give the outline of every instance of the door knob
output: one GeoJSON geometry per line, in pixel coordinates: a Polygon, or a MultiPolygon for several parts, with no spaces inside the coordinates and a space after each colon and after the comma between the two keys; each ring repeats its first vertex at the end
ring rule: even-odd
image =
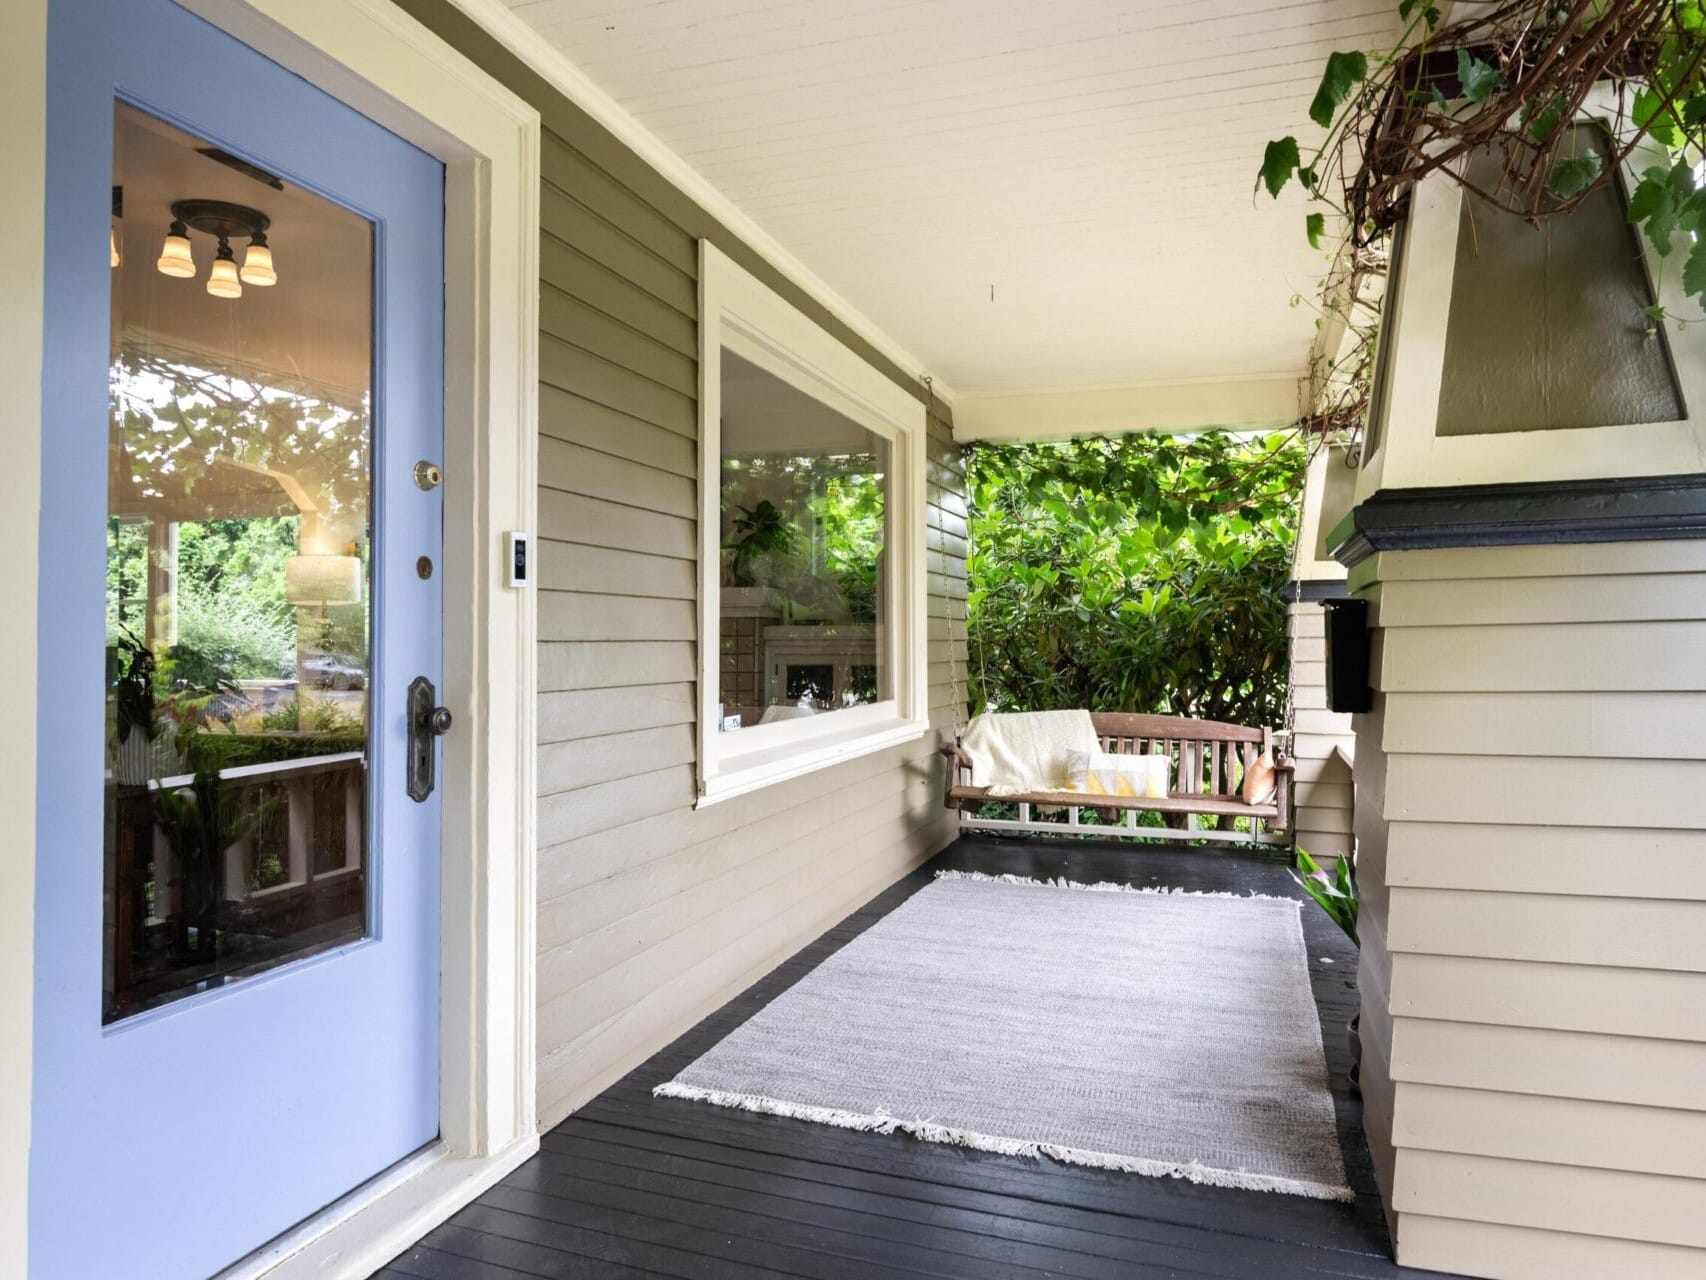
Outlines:
{"type": "Polygon", "coordinates": [[[448,708],[442,706],[438,706],[431,709],[426,715],[426,726],[433,735],[442,736],[449,732],[453,723],[452,714],[448,708]]]}

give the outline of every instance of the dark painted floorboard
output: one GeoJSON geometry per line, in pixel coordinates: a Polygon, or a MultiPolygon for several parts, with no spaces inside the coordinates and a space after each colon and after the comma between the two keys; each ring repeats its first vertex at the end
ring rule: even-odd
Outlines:
{"type": "Polygon", "coordinates": [[[1300,895],[1281,861],[1264,853],[1066,841],[967,838],[842,922],[546,1135],[539,1155],[380,1273],[387,1280],[672,1276],[688,1280],[785,1276],[829,1280],[893,1277],[1026,1278],[1260,1280],[1400,1280],[1436,1276],[1394,1266],[1362,1131],[1360,1102],[1348,1092],[1346,1024],[1355,1010],[1355,951],[1320,912],[1302,915],[1354,1204],[1340,1204],[1059,1165],[650,1096],[653,1085],[668,1079],[840,947],[947,868],[1209,891],[1300,895]]]}

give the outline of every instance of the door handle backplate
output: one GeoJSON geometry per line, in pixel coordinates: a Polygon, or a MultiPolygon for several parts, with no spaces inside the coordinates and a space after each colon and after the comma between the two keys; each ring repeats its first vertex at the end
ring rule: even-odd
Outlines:
{"type": "Polygon", "coordinates": [[[424,802],[434,791],[436,784],[436,738],[450,731],[453,720],[452,714],[447,708],[437,705],[436,690],[433,682],[423,675],[415,678],[409,686],[407,700],[407,773],[408,793],[415,802],[424,802]]]}

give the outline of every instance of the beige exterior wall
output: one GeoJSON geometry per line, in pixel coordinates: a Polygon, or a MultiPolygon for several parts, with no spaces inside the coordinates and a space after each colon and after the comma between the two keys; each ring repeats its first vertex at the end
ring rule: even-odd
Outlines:
{"type": "Polygon", "coordinates": [[[1496,1277],[1701,1277],[1706,1268],[1706,732],[1706,541],[1386,552],[1356,567],[1350,583],[1373,607],[1376,708],[1357,720],[1359,879],[1365,898],[1361,968],[1366,1122],[1380,1177],[1391,1202],[1399,1260],[1408,1265],[1496,1277]]]}
{"type": "MultiPolygon", "coordinates": [[[[539,669],[538,1041],[540,1125],[550,1126],[950,840],[958,828],[943,806],[935,736],[700,809],[694,809],[696,634],[697,239],[706,237],[922,400],[925,391],[822,309],[615,138],[442,0],[399,0],[400,5],[533,104],[544,120],[540,318],[539,669]]],[[[965,669],[964,476],[945,405],[931,409],[928,510],[930,704],[937,729],[951,735],[965,669]]]]}
{"type": "Polygon", "coordinates": [[[1295,826],[1298,846],[1320,861],[1352,853],[1353,783],[1351,762],[1355,742],[1351,716],[1326,710],[1324,643],[1324,605],[1315,601],[1293,602],[1288,611],[1288,637],[1294,734],[1293,753],[1296,760],[1295,826]]]}

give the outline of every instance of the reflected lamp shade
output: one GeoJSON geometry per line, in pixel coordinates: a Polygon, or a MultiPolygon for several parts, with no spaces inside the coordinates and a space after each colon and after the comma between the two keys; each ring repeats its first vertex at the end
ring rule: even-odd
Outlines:
{"type": "Polygon", "coordinates": [[[244,283],[260,287],[267,287],[275,284],[277,279],[271,252],[264,233],[256,232],[246,251],[239,278],[244,283]]]}
{"type": "Polygon", "coordinates": [[[290,605],[320,605],[358,603],[361,598],[361,562],[359,557],[342,555],[295,555],[285,559],[285,597],[290,605]]]}
{"type": "Polygon", "coordinates": [[[192,249],[185,224],[180,221],[174,221],[164,242],[161,254],[157,262],[157,268],[160,273],[177,278],[192,278],[196,272],[192,249]]]}
{"type": "Polygon", "coordinates": [[[230,299],[240,297],[242,292],[237,265],[228,244],[222,239],[216,257],[211,267],[205,290],[212,296],[230,299]]]}

